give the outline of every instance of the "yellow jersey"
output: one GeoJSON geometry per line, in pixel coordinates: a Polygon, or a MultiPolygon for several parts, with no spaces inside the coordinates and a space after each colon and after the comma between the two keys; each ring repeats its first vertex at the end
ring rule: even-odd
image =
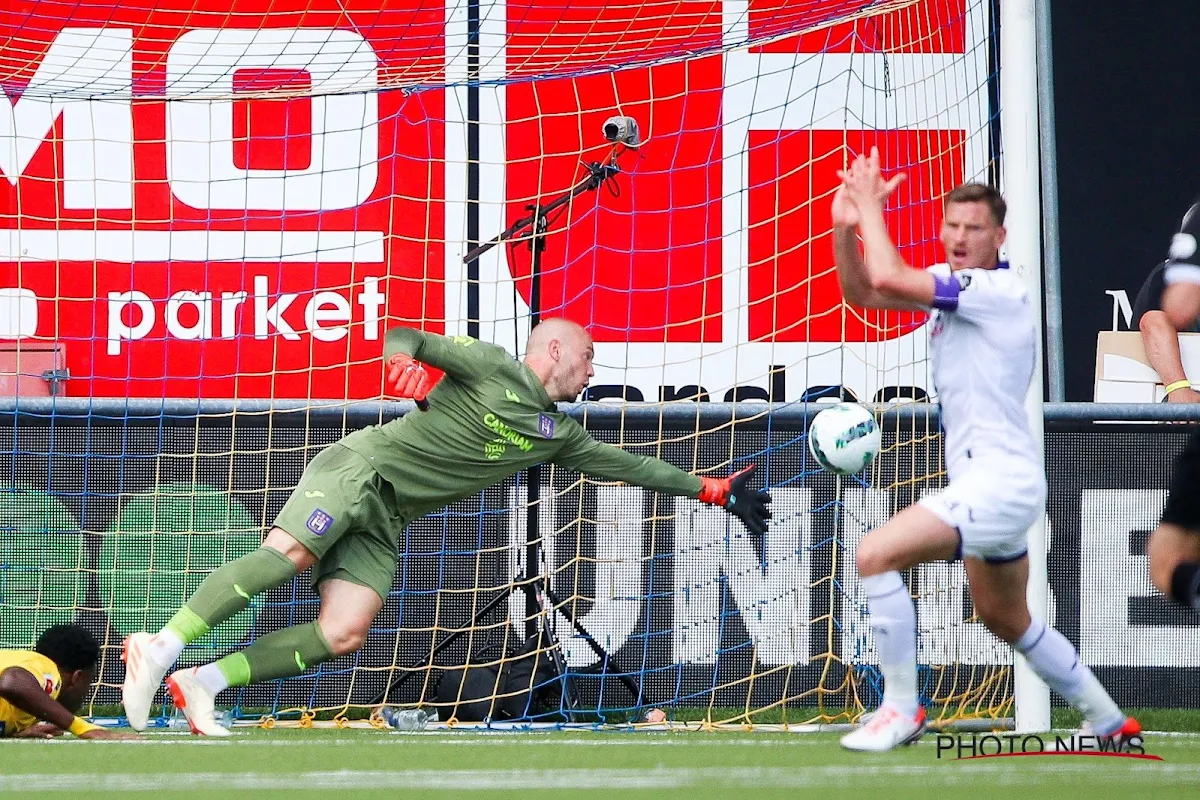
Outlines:
{"type": "MultiPolygon", "coordinates": [[[[61,678],[56,664],[45,656],[33,651],[23,650],[0,650],[0,673],[10,668],[20,668],[32,674],[51,698],[57,700],[61,685],[61,678]]],[[[0,698],[0,737],[12,736],[28,728],[38,721],[36,717],[14,706],[5,699],[0,698]]]]}

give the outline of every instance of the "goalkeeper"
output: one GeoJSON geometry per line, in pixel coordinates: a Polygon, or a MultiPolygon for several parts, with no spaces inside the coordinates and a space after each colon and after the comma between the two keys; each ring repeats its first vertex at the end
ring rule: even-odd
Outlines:
{"type": "Polygon", "coordinates": [[[594,439],[575,421],[555,408],[555,402],[575,400],[594,374],[592,337],[581,327],[564,319],[548,319],[531,331],[523,363],[513,360],[502,348],[466,337],[446,337],[405,328],[389,330],[385,346],[386,387],[395,396],[414,399],[428,411],[357,431],[322,451],[310,463],[259,549],[212,572],[159,633],[133,633],[125,642],[123,700],[131,727],[143,731],[158,686],[185,646],[246,607],[254,596],[283,584],[311,566],[320,604],[317,621],[273,632],[214,663],[174,672],[166,682],[177,706],[184,711],[194,734],[229,735],[213,718],[214,696],[224,688],[298,675],[310,667],[360,649],[394,581],[400,533],[410,522],[535,464],[547,461],[604,479],[614,479],[724,507],[757,535],[765,533],[769,495],[746,487],[753,466],[724,479],[695,476],[652,457],[634,455],[594,439]],[[446,375],[433,389],[423,362],[442,370],[446,375]]]}

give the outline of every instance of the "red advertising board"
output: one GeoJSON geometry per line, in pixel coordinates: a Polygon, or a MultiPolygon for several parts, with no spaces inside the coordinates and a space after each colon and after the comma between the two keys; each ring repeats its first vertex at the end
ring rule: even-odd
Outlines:
{"type": "Polygon", "coordinates": [[[419,324],[438,330],[443,319],[443,93],[372,91],[358,119],[339,119],[334,99],[285,96],[309,88],[310,67],[273,69],[272,52],[298,51],[298,61],[341,58],[345,43],[361,39],[374,83],[441,80],[444,9],[414,2],[379,5],[308,0],[200,0],[183,11],[148,3],[10,3],[0,19],[1,67],[20,136],[32,143],[27,161],[1,165],[8,181],[0,181],[0,226],[13,242],[0,265],[0,286],[18,287],[37,296],[37,336],[65,342],[72,378],[66,384],[69,394],[206,397],[367,397],[379,394],[382,330],[389,324],[419,324]],[[337,167],[325,165],[348,140],[377,149],[369,164],[356,166],[357,185],[338,193],[288,178],[275,197],[251,198],[240,207],[217,195],[242,176],[299,175],[327,170],[315,180],[329,185],[337,167]],[[225,71],[232,80],[225,98],[195,102],[229,109],[207,132],[172,124],[166,96],[186,81],[203,97],[209,76],[225,71]],[[220,39],[208,45],[190,72],[177,66],[197,28],[259,35],[242,55],[222,56],[220,39]],[[97,189],[93,207],[70,195],[71,176],[103,173],[108,155],[131,164],[128,187],[120,176],[97,189]],[[100,115],[86,102],[44,109],[48,95],[91,80],[104,85],[92,91],[111,107],[100,115]],[[209,176],[186,175],[186,150],[172,163],[171,150],[208,138],[215,150],[209,176]],[[92,45],[59,75],[51,74],[81,37],[92,45]],[[322,51],[329,30],[345,34],[322,51]],[[314,34],[296,48],[297,30],[314,34]]]}
{"type": "MultiPolygon", "coordinates": [[[[13,110],[15,145],[0,157],[0,311],[31,301],[37,314],[0,322],[0,338],[30,335],[66,344],[70,395],[362,398],[378,396],[383,331],[399,323],[437,331],[463,311],[445,306],[445,243],[465,236],[447,227],[446,118],[447,53],[447,6],[414,0],[384,5],[324,0],[253,0],[65,5],[19,0],[0,10],[0,77],[13,110]]],[[[826,223],[837,171],[853,153],[878,143],[889,166],[909,171],[889,218],[915,266],[936,261],[940,195],[966,175],[968,126],[946,125],[938,115],[894,125],[857,123],[852,116],[770,123],[730,101],[787,90],[792,60],[854,58],[875,53],[901,59],[967,52],[966,0],[928,0],[882,16],[860,17],[875,5],[865,0],[751,1],[737,20],[716,0],[647,3],[621,0],[585,10],[568,0],[530,0],[506,5],[503,103],[506,220],[513,221],[577,183],[583,162],[605,160],[611,152],[600,131],[607,116],[628,115],[640,121],[646,144],[622,156],[616,185],[581,194],[551,222],[542,270],[541,310],[588,324],[598,343],[753,346],[893,340],[921,325],[922,315],[874,315],[842,306],[826,223]],[[730,76],[763,58],[754,80],[730,76]],[[744,209],[739,231],[729,228],[733,208],[744,209]]],[[[530,253],[518,244],[504,255],[516,290],[528,300],[530,253]]],[[[762,363],[793,363],[805,356],[771,353],[762,363]]],[[[697,380],[681,373],[662,377],[682,385],[697,380]]]]}

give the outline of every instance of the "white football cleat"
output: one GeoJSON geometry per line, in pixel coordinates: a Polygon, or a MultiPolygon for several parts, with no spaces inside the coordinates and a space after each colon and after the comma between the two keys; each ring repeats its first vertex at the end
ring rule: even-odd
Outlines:
{"type": "Polygon", "coordinates": [[[231,731],[219,724],[214,717],[214,693],[194,677],[198,668],[191,668],[175,672],[166,679],[166,686],[172,697],[176,707],[184,713],[193,734],[211,736],[226,737],[231,735],[231,731]]]}
{"type": "Polygon", "coordinates": [[[154,636],[145,632],[138,632],[130,635],[124,640],[122,659],[125,664],[125,674],[122,692],[122,700],[129,725],[136,731],[140,732],[146,729],[151,706],[168,668],[157,664],[149,655],[149,646],[154,636]]]}
{"type": "Polygon", "coordinates": [[[1139,745],[1143,740],[1142,731],[1139,721],[1132,717],[1126,717],[1118,729],[1108,734],[1098,734],[1089,721],[1084,721],[1078,733],[1065,738],[1061,736],[1056,737],[1054,749],[1059,752],[1080,752],[1084,750],[1093,751],[1098,749],[1103,752],[1128,752],[1132,740],[1136,738],[1139,745]],[[1096,740],[1107,740],[1102,744],[1096,740]]]}
{"type": "Polygon", "coordinates": [[[926,715],[925,710],[919,707],[915,717],[907,717],[890,706],[882,706],[872,714],[866,724],[841,738],[840,742],[843,747],[850,750],[872,752],[884,752],[916,741],[924,731],[926,715]]]}

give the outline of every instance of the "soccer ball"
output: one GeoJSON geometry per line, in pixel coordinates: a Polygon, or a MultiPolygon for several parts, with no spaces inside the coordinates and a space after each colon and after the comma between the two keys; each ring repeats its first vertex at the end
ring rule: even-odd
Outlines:
{"type": "Polygon", "coordinates": [[[881,432],[871,411],[857,403],[838,403],[819,412],[813,419],[808,432],[809,449],[813,457],[825,470],[838,475],[851,475],[865,469],[879,452],[881,445],[881,432]]]}

